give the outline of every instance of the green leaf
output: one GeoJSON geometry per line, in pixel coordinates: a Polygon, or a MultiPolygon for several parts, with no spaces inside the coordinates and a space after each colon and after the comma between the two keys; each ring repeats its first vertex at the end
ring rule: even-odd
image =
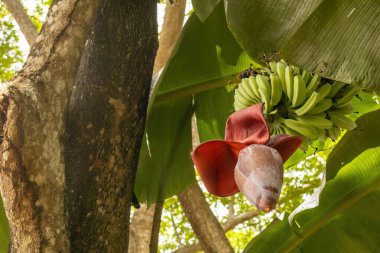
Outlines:
{"type": "Polygon", "coordinates": [[[5,216],[5,212],[3,208],[3,205],[1,197],[0,198],[0,253],[5,253],[8,251],[9,237],[9,229],[6,214],[5,216]]]}
{"type": "Polygon", "coordinates": [[[326,167],[327,175],[327,179],[333,178],[344,165],[349,164],[352,160],[366,149],[380,146],[380,136],[379,132],[380,116],[380,110],[376,110],[378,111],[371,112],[360,117],[356,122],[358,126],[354,129],[346,133],[339,142],[329,156],[327,162],[326,167]]]}
{"type": "Polygon", "coordinates": [[[350,163],[343,167],[333,180],[328,181],[320,197],[320,203],[318,207],[300,212],[295,217],[290,227],[287,219],[269,228],[251,241],[244,252],[306,252],[311,253],[316,252],[321,252],[322,248],[324,252],[376,252],[380,247],[379,232],[380,234],[380,217],[377,212],[380,207],[380,147],[367,150],[360,154],[350,163]]]}
{"type": "Polygon", "coordinates": [[[224,139],[225,125],[226,121],[230,114],[234,113],[233,102],[233,92],[229,90],[227,86],[222,88],[216,89],[196,94],[195,97],[195,108],[197,124],[199,134],[200,142],[204,142],[209,140],[218,139],[224,139]]]}
{"type": "Polygon", "coordinates": [[[199,19],[203,22],[207,19],[207,17],[211,14],[215,7],[219,4],[220,0],[192,0],[192,5],[199,19]]]}
{"type": "Polygon", "coordinates": [[[273,0],[262,1],[256,0],[225,0],[227,21],[231,30],[242,46],[254,59],[261,59],[264,54],[271,55],[275,51],[280,52],[281,56],[291,63],[309,71],[313,70],[324,77],[349,83],[357,83],[369,89],[380,92],[380,72],[377,67],[380,63],[380,35],[379,31],[380,17],[379,13],[380,7],[380,2],[376,0],[359,1],[355,0],[339,0],[335,1],[319,0],[312,1],[304,0],[279,1],[273,0]]]}
{"type": "Polygon", "coordinates": [[[176,100],[163,102],[155,104],[147,120],[145,135],[140,153],[139,162],[134,190],[137,197],[140,202],[154,203],[176,194],[195,181],[193,165],[190,157],[191,145],[191,133],[192,97],[186,97],[176,100]]]}
{"type": "Polygon", "coordinates": [[[253,62],[237,43],[235,39],[228,29],[225,19],[223,3],[220,3],[215,9],[205,22],[201,22],[196,15],[192,14],[184,27],[176,46],[168,63],[162,73],[162,75],[157,84],[158,90],[155,102],[159,102],[208,90],[225,86],[230,82],[235,82],[237,74],[250,66],[253,62]]]}
{"type": "Polygon", "coordinates": [[[224,125],[232,106],[231,93],[226,93],[225,88],[215,89],[225,86],[236,79],[236,75],[244,69],[248,68],[252,62],[239,46],[227,27],[224,12],[222,1],[208,17],[205,22],[201,22],[195,14],[191,16],[184,27],[179,39],[170,59],[157,83],[154,94],[155,98],[151,99],[146,129],[149,145],[145,139],[141,150],[135,186],[135,193],[139,201],[151,203],[164,199],[180,192],[195,180],[194,175],[194,168],[190,158],[191,146],[191,139],[190,120],[193,109],[191,94],[205,92],[195,96],[195,110],[201,121],[200,130],[203,139],[224,136],[224,125]],[[210,105],[216,105],[221,108],[205,108],[210,105]],[[220,101],[214,101],[217,97],[220,101]]]}

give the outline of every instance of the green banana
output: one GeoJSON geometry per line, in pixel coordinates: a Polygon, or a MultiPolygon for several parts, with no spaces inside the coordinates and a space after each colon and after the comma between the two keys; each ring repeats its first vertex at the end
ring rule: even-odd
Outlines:
{"type": "Polygon", "coordinates": [[[316,74],[315,74],[308,85],[307,84],[306,95],[308,98],[317,88],[320,82],[321,78],[321,77],[316,74]]]}
{"type": "Polygon", "coordinates": [[[333,127],[327,130],[328,132],[329,137],[334,141],[335,141],[339,138],[341,134],[341,130],[337,127],[333,127]]]}
{"type": "Polygon", "coordinates": [[[257,75],[256,78],[257,83],[259,87],[259,92],[261,96],[261,100],[264,102],[265,113],[268,115],[270,113],[271,109],[270,100],[271,88],[269,83],[266,77],[261,75],[257,75]]]}
{"type": "Polygon", "coordinates": [[[330,98],[334,98],[337,93],[342,89],[343,89],[344,86],[346,86],[346,83],[341,82],[337,81],[332,84],[330,92],[328,96],[330,98]]]}
{"type": "Polygon", "coordinates": [[[300,75],[301,73],[300,68],[296,66],[292,66],[292,68],[295,74],[300,75]]]}
{"type": "Polygon", "coordinates": [[[270,68],[273,73],[276,73],[277,71],[277,63],[273,61],[272,60],[269,64],[270,68]]]}
{"type": "Polygon", "coordinates": [[[361,89],[360,87],[351,85],[347,85],[344,89],[337,93],[335,99],[335,103],[338,105],[344,104],[350,101],[361,89]]]}
{"type": "Polygon", "coordinates": [[[300,122],[296,120],[290,119],[281,119],[281,123],[282,123],[286,126],[302,135],[312,139],[314,139],[318,137],[320,133],[314,126],[305,124],[300,122]]]}
{"type": "Polygon", "coordinates": [[[295,109],[295,113],[299,116],[301,116],[307,113],[314,108],[314,107],[318,102],[318,94],[317,92],[313,92],[311,96],[308,99],[303,105],[303,106],[296,110],[295,109]]]}
{"type": "Polygon", "coordinates": [[[284,94],[286,94],[286,89],[285,72],[285,64],[281,62],[277,62],[277,73],[281,81],[282,87],[282,91],[283,89],[284,94]]]}
{"type": "Polygon", "coordinates": [[[290,128],[285,125],[282,125],[282,129],[284,130],[286,134],[288,134],[292,136],[301,136],[303,135],[290,128]]]}
{"type": "Polygon", "coordinates": [[[325,98],[329,93],[331,89],[331,85],[327,83],[328,84],[324,84],[322,87],[318,88],[317,92],[318,94],[318,102],[319,102],[325,98]]]}
{"type": "Polygon", "coordinates": [[[256,104],[260,102],[260,97],[256,97],[256,96],[251,88],[249,83],[248,78],[244,78],[239,86],[246,95],[253,103],[254,104],[256,104]]]}
{"type": "Polygon", "coordinates": [[[272,107],[278,104],[280,101],[282,97],[282,88],[281,81],[277,74],[276,73],[272,73],[270,74],[271,86],[271,100],[270,104],[272,107]]]}
{"type": "Polygon", "coordinates": [[[311,73],[305,70],[303,70],[302,73],[302,77],[306,85],[307,84],[310,82],[310,81],[312,77],[311,78],[311,73]]]}
{"type": "Polygon", "coordinates": [[[290,102],[292,101],[293,97],[293,91],[294,79],[291,67],[289,66],[288,65],[285,69],[285,75],[286,91],[285,95],[286,94],[290,102]]]}
{"type": "Polygon", "coordinates": [[[306,98],[306,85],[304,81],[300,75],[296,75],[294,78],[294,87],[292,103],[293,107],[296,107],[302,104],[306,98]]]}
{"type": "Polygon", "coordinates": [[[344,115],[346,115],[351,114],[354,110],[354,108],[351,103],[349,103],[345,106],[342,107],[338,106],[340,107],[335,107],[335,105],[332,109],[332,111],[336,111],[344,115]]]}
{"type": "Polygon", "coordinates": [[[236,89],[235,92],[234,99],[239,101],[239,102],[247,107],[253,104],[253,102],[247,99],[242,93],[240,89],[236,89]]]}
{"type": "Polygon", "coordinates": [[[330,118],[334,125],[338,126],[337,127],[345,129],[350,130],[356,127],[356,123],[339,112],[335,111],[330,111],[332,112],[328,112],[328,114],[330,118]]]}
{"type": "Polygon", "coordinates": [[[241,102],[236,99],[234,99],[234,107],[235,111],[238,111],[247,107],[248,106],[244,106],[246,105],[239,103],[241,102]]]}
{"type": "Polygon", "coordinates": [[[261,96],[258,90],[259,88],[259,87],[256,81],[256,78],[252,76],[251,75],[248,79],[248,80],[250,87],[255,95],[259,100],[261,100],[261,96]]]}
{"type": "Polygon", "coordinates": [[[298,117],[296,116],[295,118],[297,121],[306,125],[311,125],[316,128],[321,129],[328,129],[332,127],[333,125],[333,124],[330,120],[326,119],[324,114],[320,114],[322,115],[304,115],[300,117],[298,117]]]}
{"type": "Polygon", "coordinates": [[[317,114],[326,111],[331,108],[332,104],[333,104],[331,99],[329,98],[325,98],[321,100],[313,109],[308,112],[308,114],[317,114]]]}

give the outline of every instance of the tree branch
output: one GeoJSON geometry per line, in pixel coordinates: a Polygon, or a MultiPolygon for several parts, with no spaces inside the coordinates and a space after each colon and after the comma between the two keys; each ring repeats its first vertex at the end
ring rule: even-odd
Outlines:
{"type": "MultiPolygon", "coordinates": [[[[238,225],[259,215],[259,211],[257,210],[252,210],[245,213],[237,215],[235,215],[227,220],[228,221],[224,223],[223,222],[222,227],[225,233],[233,229],[238,225]]],[[[195,243],[190,245],[186,245],[176,250],[175,253],[194,253],[200,251],[202,248],[198,241],[195,243]]]]}
{"type": "Polygon", "coordinates": [[[160,34],[159,43],[159,47],[155,61],[155,65],[154,68],[153,73],[157,73],[161,68],[165,66],[169,58],[179,36],[183,25],[184,16],[185,12],[186,4],[186,0],[175,0],[172,5],[169,0],[167,0],[166,3],[164,20],[161,33],[160,34]]]}
{"type": "Polygon", "coordinates": [[[158,201],[155,206],[155,210],[153,220],[152,229],[149,247],[150,249],[150,253],[154,253],[158,252],[159,235],[160,229],[161,219],[164,203],[164,201],[158,201]]]}
{"type": "Polygon", "coordinates": [[[30,19],[25,9],[20,1],[21,0],[2,0],[2,1],[6,6],[8,10],[16,21],[19,26],[21,31],[25,37],[28,42],[29,46],[31,46],[35,41],[38,35],[38,33],[36,28],[30,19]]]}
{"type": "Polygon", "coordinates": [[[257,210],[253,210],[237,215],[235,215],[224,223],[222,225],[224,231],[227,232],[231,230],[237,226],[238,225],[259,215],[259,211],[257,210]]]}
{"type": "Polygon", "coordinates": [[[207,252],[232,253],[233,251],[231,246],[220,224],[212,212],[205,198],[201,189],[197,183],[195,183],[177,196],[191,225],[204,251],[207,252]]]}

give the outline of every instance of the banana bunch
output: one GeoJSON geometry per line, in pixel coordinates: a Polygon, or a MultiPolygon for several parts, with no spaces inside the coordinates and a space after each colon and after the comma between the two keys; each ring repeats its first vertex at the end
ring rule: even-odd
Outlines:
{"type": "Polygon", "coordinates": [[[362,88],[337,81],[332,81],[293,66],[289,65],[283,60],[279,62],[270,62],[267,67],[252,72],[255,74],[241,80],[241,82],[235,90],[234,99],[234,106],[236,111],[255,104],[264,103],[264,114],[271,130],[272,135],[287,133],[287,134],[304,136],[306,143],[320,138],[329,137],[335,141],[340,135],[342,129],[350,130],[356,127],[356,123],[345,116],[353,112],[353,107],[351,103],[352,98],[357,95],[362,88]]]}

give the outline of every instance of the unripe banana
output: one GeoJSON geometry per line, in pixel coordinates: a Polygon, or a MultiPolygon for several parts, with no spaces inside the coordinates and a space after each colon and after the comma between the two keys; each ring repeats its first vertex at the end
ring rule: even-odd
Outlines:
{"type": "Polygon", "coordinates": [[[349,103],[345,106],[341,107],[335,107],[335,105],[332,109],[332,111],[336,111],[344,115],[346,115],[351,114],[354,110],[354,108],[351,103],[349,103]]]}
{"type": "Polygon", "coordinates": [[[253,105],[255,103],[254,99],[249,96],[246,92],[244,88],[243,90],[243,85],[241,84],[238,86],[240,87],[235,90],[235,95],[239,96],[239,100],[240,98],[241,102],[243,102],[248,105],[253,105]]]}
{"type": "Polygon", "coordinates": [[[277,73],[281,81],[282,87],[282,89],[284,93],[285,95],[287,91],[286,87],[285,74],[285,68],[286,68],[285,64],[281,62],[277,62],[277,73]]]}
{"type": "Polygon", "coordinates": [[[325,98],[321,100],[313,109],[308,112],[308,114],[317,114],[326,111],[331,108],[332,104],[333,104],[331,99],[329,98],[325,98]]]}
{"type": "Polygon", "coordinates": [[[282,129],[284,129],[285,133],[288,134],[292,136],[303,136],[303,135],[290,128],[285,125],[284,126],[283,124],[282,129]]]}
{"type": "Polygon", "coordinates": [[[238,111],[247,107],[247,106],[243,104],[236,98],[236,94],[235,93],[234,100],[234,107],[235,111],[238,111]]]}
{"type": "Polygon", "coordinates": [[[255,104],[254,98],[253,100],[249,95],[248,97],[248,95],[245,91],[241,85],[239,88],[235,90],[235,94],[238,94],[239,98],[241,101],[242,102],[243,102],[248,105],[252,105],[255,104]]]}
{"type": "Polygon", "coordinates": [[[318,102],[318,94],[317,92],[313,92],[311,96],[308,99],[303,105],[303,106],[296,110],[295,109],[295,113],[299,116],[301,116],[307,113],[314,108],[314,107],[318,102]]]}
{"type": "Polygon", "coordinates": [[[315,74],[308,85],[307,84],[306,95],[308,98],[317,88],[320,82],[321,78],[321,77],[316,74],[315,74]]]}
{"type": "Polygon", "coordinates": [[[271,101],[270,103],[272,107],[278,104],[280,101],[282,97],[282,88],[281,81],[277,74],[276,73],[272,73],[270,74],[271,86],[271,101]]]}
{"type": "Polygon", "coordinates": [[[291,67],[289,66],[288,65],[285,69],[285,76],[286,90],[286,94],[290,102],[293,98],[293,91],[294,79],[291,67]]]}
{"type": "Polygon", "coordinates": [[[301,73],[300,68],[296,66],[293,66],[291,67],[294,72],[296,75],[300,75],[301,73]]]}
{"type": "Polygon", "coordinates": [[[276,73],[277,71],[277,63],[273,61],[272,60],[269,64],[270,68],[273,73],[276,73]]]}
{"type": "Polygon", "coordinates": [[[294,90],[292,102],[293,107],[296,107],[302,104],[306,98],[306,85],[304,81],[300,75],[296,75],[294,78],[294,90]]]}
{"type": "Polygon", "coordinates": [[[238,90],[239,89],[242,89],[247,97],[250,98],[248,99],[254,103],[252,104],[256,104],[261,102],[260,97],[256,97],[256,96],[251,88],[249,83],[248,78],[244,78],[239,86],[238,90]]]}
{"type": "Polygon", "coordinates": [[[338,126],[337,127],[349,130],[353,129],[357,126],[355,122],[348,118],[344,115],[336,111],[332,111],[328,113],[329,116],[334,125],[338,126]]]}
{"type": "Polygon", "coordinates": [[[317,92],[318,94],[318,102],[319,102],[326,97],[329,93],[331,89],[331,85],[329,84],[324,84],[322,87],[318,88],[317,92]]]}
{"type": "Polygon", "coordinates": [[[306,85],[307,84],[310,82],[310,81],[312,77],[310,72],[309,72],[305,70],[303,70],[302,73],[302,77],[306,85]]]}
{"type": "Polygon", "coordinates": [[[333,127],[327,130],[328,132],[329,137],[334,141],[338,140],[338,138],[339,138],[341,134],[341,130],[337,127],[333,127]]]}
{"type": "Polygon", "coordinates": [[[343,90],[339,91],[335,98],[335,102],[337,105],[344,104],[350,101],[361,89],[360,87],[351,85],[347,85],[343,90]]]}
{"type": "Polygon", "coordinates": [[[330,120],[323,118],[326,116],[323,114],[321,115],[304,115],[300,117],[297,117],[296,115],[295,119],[299,122],[306,125],[310,125],[316,128],[321,129],[328,129],[332,127],[333,125],[333,124],[330,120]]]}
{"type": "MultiPolygon", "coordinates": [[[[256,74],[242,80],[234,95],[235,101],[235,110],[239,110],[258,103],[264,103],[264,113],[270,127],[271,135],[287,133],[291,135],[297,135],[304,136],[304,150],[314,139],[329,137],[334,140],[338,139],[341,133],[341,128],[348,129],[354,128],[357,124],[344,115],[352,113],[354,109],[351,104],[351,100],[361,88],[345,84],[337,81],[331,84],[324,79],[322,85],[320,76],[287,64],[283,59],[281,62],[270,62],[267,67],[261,69],[262,74],[256,74]],[[281,99],[284,93],[285,98],[281,99]]],[[[258,69],[255,73],[260,73],[258,69]]]]}
{"type": "Polygon", "coordinates": [[[256,78],[254,76],[250,76],[248,79],[248,81],[250,85],[250,87],[255,95],[258,99],[259,100],[261,100],[261,96],[259,92],[259,87],[256,81],[256,78]]]}
{"type": "Polygon", "coordinates": [[[305,124],[300,122],[296,120],[290,119],[281,119],[281,122],[286,126],[297,132],[302,135],[312,139],[314,139],[318,137],[320,133],[314,126],[305,124]]]}
{"type": "Polygon", "coordinates": [[[259,92],[261,95],[261,99],[264,103],[264,107],[265,113],[268,115],[270,113],[271,109],[270,100],[271,88],[269,83],[266,77],[262,75],[257,75],[256,78],[257,83],[259,87],[259,92]]]}
{"type": "Polygon", "coordinates": [[[334,98],[337,93],[342,89],[343,89],[344,86],[346,86],[346,83],[341,82],[337,81],[332,84],[330,92],[328,96],[330,98],[334,98]]]}

